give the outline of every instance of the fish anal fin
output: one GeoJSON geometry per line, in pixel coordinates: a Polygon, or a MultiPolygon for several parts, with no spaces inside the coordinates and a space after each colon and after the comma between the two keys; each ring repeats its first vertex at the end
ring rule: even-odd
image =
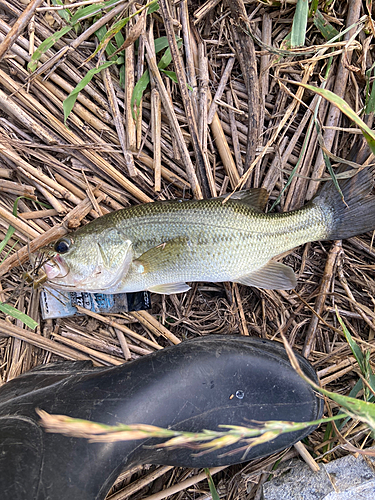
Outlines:
{"type": "Polygon", "coordinates": [[[266,265],[256,271],[233,281],[244,285],[267,289],[275,289],[284,290],[293,289],[296,285],[296,277],[294,271],[289,267],[281,263],[273,261],[269,261],[266,265]]]}
{"type": "Polygon", "coordinates": [[[191,289],[190,288],[186,283],[182,282],[181,283],[177,283],[158,285],[148,288],[148,291],[160,294],[173,294],[186,292],[191,289]]]}

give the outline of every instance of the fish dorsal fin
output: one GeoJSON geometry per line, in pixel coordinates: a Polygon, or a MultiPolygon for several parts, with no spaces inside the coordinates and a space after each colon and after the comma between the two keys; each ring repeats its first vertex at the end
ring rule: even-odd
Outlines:
{"type": "Polygon", "coordinates": [[[148,291],[161,294],[173,294],[185,292],[189,290],[190,290],[190,286],[183,282],[179,283],[177,283],[158,285],[148,288],[148,291]]]}
{"type": "Polygon", "coordinates": [[[281,263],[273,261],[269,261],[267,264],[258,270],[233,281],[249,286],[252,286],[264,289],[275,289],[284,290],[293,289],[296,285],[296,277],[294,271],[289,267],[281,263]]]}
{"type": "Polygon", "coordinates": [[[137,268],[137,272],[141,273],[154,272],[158,270],[163,269],[167,266],[170,267],[182,253],[186,253],[190,247],[190,243],[188,239],[184,237],[178,237],[160,244],[148,250],[132,262],[137,268]]]}
{"type": "MultiPolygon", "coordinates": [[[[255,209],[262,212],[264,211],[268,200],[269,195],[267,190],[263,188],[253,188],[251,189],[235,192],[231,195],[230,200],[235,200],[250,206],[255,209]]],[[[227,198],[228,194],[221,196],[217,199],[223,199],[227,198]]]]}

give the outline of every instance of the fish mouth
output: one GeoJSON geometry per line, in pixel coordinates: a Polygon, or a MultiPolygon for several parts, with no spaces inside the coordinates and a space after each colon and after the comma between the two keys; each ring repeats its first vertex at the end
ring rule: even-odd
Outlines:
{"type": "Polygon", "coordinates": [[[69,272],[69,270],[67,266],[59,255],[55,255],[55,256],[49,259],[44,265],[44,270],[48,279],[49,280],[66,277],[69,272]]]}

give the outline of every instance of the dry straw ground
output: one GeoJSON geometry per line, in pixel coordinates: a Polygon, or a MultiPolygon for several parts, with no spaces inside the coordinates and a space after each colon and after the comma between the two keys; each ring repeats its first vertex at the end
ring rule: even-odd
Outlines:
{"type": "MultiPolygon", "coordinates": [[[[16,229],[2,251],[0,269],[0,300],[28,314],[40,324],[33,332],[19,321],[0,312],[0,375],[2,383],[42,363],[68,359],[93,359],[96,365],[120,364],[181,340],[214,333],[250,335],[279,340],[283,331],[294,348],[307,356],[317,370],[323,386],[347,395],[358,379],[358,366],[338,328],[335,306],[357,342],[363,349],[375,350],[375,305],[374,256],[371,233],[345,241],[308,244],[283,256],[299,277],[296,291],[267,291],[229,284],[196,283],[188,293],[172,296],[153,296],[153,311],[109,316],[92,315],[61,320],[42,321],[39,312],[39,291],[23,280],[23,271],[31,271],[30,253],[72,229],[110,211],[158,199],[205,197],[229,193],[240,186],[267,187],[271,204],[282,194],[276,210],[299,209],[320,187],[316,179],[328,175],[319,143],[328,153],[334,166],[348,155],[361,133],[333,106],[292,82],[303,82],[326,87],[345,99],[372,126],[372,114],[365,115],[367,71],[374,62],[373,46],[372,1],[316,1],[319,11],[307,22],[305,47],[291,49],[288,39],[296,9],[296,0],[257,0],[159,1],[159,11],[136,15],[121,32],[128,44],[117,63],[95,75],[82,92],[64,126],[63,101],[89,70],[109,58],[107,51],[85,63],[99,42],[94,33],[101,24],[106,32],[116,20],[138,11],[142,5],[133,1],[119,0],[114,8],[81,20],[40,57],[37,70],[31,74],[26,66],[40,43],[68,24],[69,18],[41,1],[0,0],[0,242],[4,239],[10,224],[16,229]],[[155,55],[152,41],[167,36],[171,42],[172,62],[166,69],[175,75],[159,71],[157,65],[165,49],[155,55]],[[133,119],[132,91],[147,67],[153,82],[145,89],[137,118],[133,119]],[[329,43],[325,37],[350,29],[329,43]],[[13,213],[15,199],[22,195],[17,208],[17,218],[13,213]],[[322,132],[314,127],[314,111],[322,132]]],[[[207,481],[197,483],[197,471],[166,467],[138,467],[120,477],[109,499],[145,498],[173,484],[182,483],[185,491],[172,495],[172,499],[209,498],[207,481]]],[[[279,456],[223,470],[215,476],[220,497],[260,499],[260,488],[279,456]]],[[[309,437],[308,450],[325,461],[346,454],[343,438],[323,426],[309,437]]],[[[341,435],[359,448],[373,444],[368,429],[351,421],[341,435]]],[[[373,161],[358,146],[353,162],[373,161]]],[[[292,449],[283,460],[297,453],[292,449]]]]}

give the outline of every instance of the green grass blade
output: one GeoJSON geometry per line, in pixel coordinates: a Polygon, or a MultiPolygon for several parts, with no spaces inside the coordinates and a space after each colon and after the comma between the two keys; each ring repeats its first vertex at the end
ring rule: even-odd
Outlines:
{"type": "Polygon", "coordinates": [[[159,10],[159,5],[157,1],[158,0],[154,0],[156,1],[154,2],[150,5],[148,9],[147,14],[151,14],[156,11],[159,10]]]}
{"type": "Polygon", "coordinates": [[[0,311],[7,315],[11,316],[16,319],[20,320],[22,322],[27,326],[33,330],[38,326],[38,323],[36,322],[30,317],[24,313],[23,313],[14,307],[8,304],[0,302],[0,311]]]}
{"type": "MultiPolygon", "coordinates": [[[[167,37],[161,37],[155,40],[155,54],[166,48],[167,49],[158,64],[158,68],[162,71],[166,73],[171,79],[177,83],[177,78],[174,72],[165,71],[165,68],[171,63],[172,59],[171,53],[169,47],[167,37]]],[[[136,119],[136,114],[134,110],[134,102],[138,111],[143,94],[147,87],[150,81],[149,72],[146,70],[135,86],[133,90],[131,101],[131,106],[133,118],[136,119]]],[[[179,49],[182,43],[182,39],[178,37],[177,42],[179,49]]]]}
{"type": "Polygon", "coordinates": [[[170,79],[176,83],[178,83],[178,80],[175,72],[174,71],[170,71],[162,69],[160,71],[167,75],[170,79]]]}
{"type": "Polygon", "coordinates": [[[73,25],[84,19],[89,18],[87,17],[92,17],[98,13],[99,13],[106,9],[110,8],[113,4],[117,3],[117,0],[110,0],[99,4],[94,4],[79,8],[71,19],[69,24],[73,25]]]}
{"type": "Polygon", "coordinates": [[[342,200],[344,200],[344,196],[341,189],[336,176],[333,170],[330,159],[325,149],[324,140],[322,135],[320,126],[319,121],[315,118],[315,123],[317,132],[317,136],[319,144],[321,148],[323,157],[325,164],[334,184],[336,189],[339,193],[341,197],[342,200]]]}
{"type": "Polygon", "coordinates": [[[322,14],[319,10],[317,10],[314,16],[314,23],[315,25],[326,40],[330,40],[338,35],[339,33],[330,23],[326,21],[326,20],[322,14]]]}
{"type": "Polygon", "coordinates": [[[373,154],[375,154],[375,132],[371,130],[347,103],[346,101],[327,89],[318,88],[307,84],[303,84],[296,81],[295,83],[320,95],[336,106],[349,118],[360,128],[373,154]]]}
{"type": "Polygon", "coordinates": [[[309,16],[313,17],[312,16],[316,13],[318,7],[319,1],[320,0],[312,0],[311,3],[309,12],[309,16]]]}
{"type": "MultiPolygon", "coordinates": [[[[107,30],[105,26],[101,26],[95,33],[100,43],[103,41],[107,33],[107,30]]],[[[111,57],[113,53],[117,50],[115,46],[115,45],[110,42],[109,42],[106,47],[106,53],[109,59],[111,57]]]]}
{"type": "Polygon", "coordinates": [[[375,81],[372,81],[371,88],[371,93],[370,90],[370,83],[371,75],[373,71],[375,64],[373,64],[370,69],[366,71],[366,102],[364,111],[366,115],[367,114],[373,113],[375,110],[375,81]]]}
{"type": "MultiPolygon", "coordinates": [[[[67,22],[69,22],[71,17],[71,14],[69,9],[61,9],[63,10],[58,10],[57,12],[62,19],[63,19],[67,22]]],[[[52,0],[52,4],[55,6],[62,6],[65,4],[63,4],[62,0],[52,0]]]]}
{"type": "Polygon", "coordinates": [[[101,65],[97,68],[94,68],[88,71],[84,78],[81,80],[69,95],[63,102],[64,116],[64,124],[69,116],[69,115],[73,108],[77,98],[79,92],[90,82],[94,75],[107,68],[115,63],[114,61],[107,61],[101,65]]]}
{"type": "Polygon", "coordinates": [[[107,31],[104,37],[100,42],[98,46],[95,50],[86,61],[87,62],[92,59],[95,55],[103,50],[108,44],[112,38],[124,28],[131,18],[131,16],[129,16],[118,21],[113,25],[111,29],[107,31]]]}
{"type": "Polygon", "coordinates": [[[293,48],[297,47],[304,46],[305,42],[307,23],[309,9],[309,5],[308,0],[298,0],[297,3],[295,13],[293,20],[291,35],[291,47],[293,48]]]}
{"type": "MultiPolygon", "coordinates": [[[[9,226],[9,227],[3,241],[0,244],[0,253],[1,253],[7,244],[14,233],[15,232],[15,228],[13,226],[9,226]]],[[[15,217],[17,217],[18,201],[21,199],[31,199],[26,196],[20,196],[15,199],[13,206],[12,212],[15,217]]],[[[52,208],[49,206],[42,202],[37,201],[35,202],[47,208],[52,208]]]]}
{"type": "Polygon", "coordinates": [[[217,491],[212,477],[209,469],[207,468],[204,469],[208,482],[210,491],[212,498],[212,500],[220,500],[220,498],[217,491]]]}
{"type": "Polygon", "coordinates": [[[15,229],[13,226],[9,226],[9,227],[5,236],[3,240],[0,244],[0,253],[2,252],[5,247],[8,243],[15,231],[15,229]]]}
{"type": "Polygon", "coordinates": [[[155,50],[155,52],[156,54],[165,49],[169,47],[168,40],[166,36],[165,36],[157,38],[154,42],[155,50]]]}
{"type": "Polygon", "coordinates": [[[63,36],[69,32],[72,28],[72,26],[67,26],[62,29],[58,31],[48,38],[42,42],[33,54],[27,66],[28,70],[32,73],[37,68],[40,57],[46,52],[63,36]]]}
{"type": "Polygon", "coordinates": [[[131,106],[133,117],[135,120],[136,118],[134,108],[134,102],[138,111],[140,104],[143,94],[147,87],[150,81],[149,73],[147,69],[138,81],[133,90],[132,96],[131,99],[131,106]]]}
{"type": "Polygon", "coordinates": [[[365,359],[363,354],[361,350],[353,338],[339,314],[337,308],[336,309],[336,315],[339,322],[343,330],[346,339],[358,364],[362,373],[365,374],[365,359]]]}

